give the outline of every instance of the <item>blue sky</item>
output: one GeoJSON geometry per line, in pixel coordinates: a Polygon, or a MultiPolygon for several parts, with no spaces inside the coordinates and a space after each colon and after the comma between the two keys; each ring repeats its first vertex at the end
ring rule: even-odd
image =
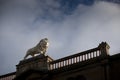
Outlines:
{"type": "Polygon", "coordinates": [[[49,40],[50,45],[47,51],[47,55],[51,56],[53,59],[57,59],[66,56],[80,52],[96,47],[103,41],[106,41],[110,46],[110,55],[116,54],[120,52],[120,42],[119,44],[120,38],[119,39],[120,29],[120,9],[119,0],[116,0],[116,2],[105,1],[95,0],[23,0],[0,0],[0,65],[0,75],[15,71],[16,67],[20,60],[22,60],[25,55],[27,50],[32,47],[33,47],[43,38],[47,37],[49,40]]]}

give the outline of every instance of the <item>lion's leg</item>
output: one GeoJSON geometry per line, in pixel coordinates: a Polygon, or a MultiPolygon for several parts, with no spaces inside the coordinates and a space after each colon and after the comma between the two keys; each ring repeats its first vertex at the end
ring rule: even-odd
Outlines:
{"type": "Polygon", "coordinates": [[[28,55],[27,53],[24,58],[25,60],[28,56],[28,55]]]}
{"type": "Polygon", "coordinates": [[[45,56],[46,51],[44,51],[43,53],[45,56]]]}
{"type": "Polygon", "coordinates": [[[46,50],[47,49],[43,50],[43,55],[45,55],[46,51],[46,50]]]}
{"type": "Polygon", "coordinates": [[[31,56],[34,57],[35,53],[32,53],[31,56]]]}
{"type": "Polygon", "coordinates": [[[24,58],[25,59],[30,55],[31,49],[29,49],[26,54],[24,58]]]}

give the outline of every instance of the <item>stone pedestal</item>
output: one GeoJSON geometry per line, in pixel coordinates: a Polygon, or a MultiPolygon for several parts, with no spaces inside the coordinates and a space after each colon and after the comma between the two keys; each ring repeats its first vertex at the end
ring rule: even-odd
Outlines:
{"type": "Polygon", "coordinates": [[[20,61],[18,65],[16,65],[17,71],[16,72],[16,76],[18,76],[23,73],[30,70],[44,71],[47,71],[49,69],[49,65],[48,62],[51,62],[53,59],[48,56],[42,55],[42,54],[31,58],[20,61]]]}

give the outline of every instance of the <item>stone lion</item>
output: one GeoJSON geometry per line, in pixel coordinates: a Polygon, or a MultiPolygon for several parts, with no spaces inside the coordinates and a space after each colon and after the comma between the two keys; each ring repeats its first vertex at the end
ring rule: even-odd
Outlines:
{"type": "Polygon", "coordinates": [[[26,53],[25,57],[23,58],[26,59],[30,54],[33,58],[35,54],[45,54],[49,44],[48,41],[48,39],[46,38],[42,39],[41,39],[39,43],[34,47],[29,49],[28,50],[26,53]]]}

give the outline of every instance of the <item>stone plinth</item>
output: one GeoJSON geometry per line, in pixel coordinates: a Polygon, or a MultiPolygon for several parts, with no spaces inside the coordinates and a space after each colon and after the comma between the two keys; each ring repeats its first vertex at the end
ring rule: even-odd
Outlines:
{"type": "Polygon", "coordinates": [[[28,59],[22,60],[20,61],[18,65],[16,65],[17,71],[16,72],[16,76],[17,76],[29,70],[34,70],[43,71],[47,71],[49,67],[48,61],[49,62],[53,60],[53,59],[48,56],[42,55],[42,54],[28,59]]]}

